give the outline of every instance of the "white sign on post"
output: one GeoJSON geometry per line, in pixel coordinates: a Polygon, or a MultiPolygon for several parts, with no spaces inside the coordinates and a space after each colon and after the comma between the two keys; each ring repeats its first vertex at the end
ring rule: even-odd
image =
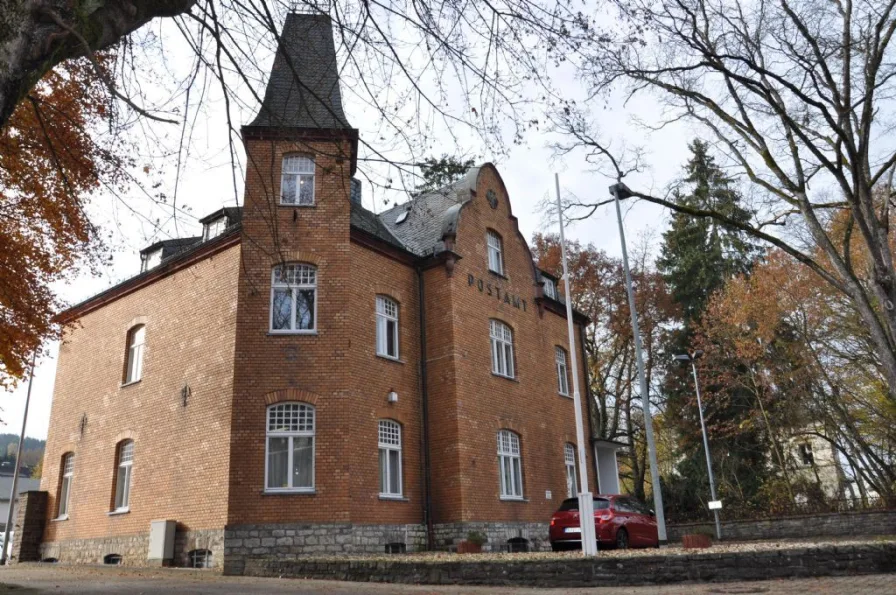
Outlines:
{"type": "Polygon", "coordinates": [[[711,510],[721,510],[722,508],[722,503],[719,499],[715,501],[709,501],[708,504],[708,508],[711,510]]]}

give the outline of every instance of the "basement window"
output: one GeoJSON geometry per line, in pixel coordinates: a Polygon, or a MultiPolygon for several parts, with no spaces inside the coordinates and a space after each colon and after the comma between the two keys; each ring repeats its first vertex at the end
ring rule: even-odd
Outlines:
{"type": "Polygon", "coordinates": [[[529,542],[526,538],[518,537],[509,539],[507,543],[509,553],[522,553],[530,551],[530,547],[529,542]]]}
{"type": "Polygon", "coordinates": [[[103,563],[106,565],[121,565],[122,561],[122,555],[113,553],[111,554],[107,554],[103,559],[103,563]]]}
{"type": "Polygon", "coordinates": [[[188,556],[189,558],[189,567],[194,568],[210,568],[212,561],[212,554],[210,550],[206,549],[197,549],[189,552],[188,556]]]}
{"type": "Polygon", "coordinates": [[[385,554],[402,554],[406,553],[406,544],[402,542],[393,542],[385,545],[385,554]]]}

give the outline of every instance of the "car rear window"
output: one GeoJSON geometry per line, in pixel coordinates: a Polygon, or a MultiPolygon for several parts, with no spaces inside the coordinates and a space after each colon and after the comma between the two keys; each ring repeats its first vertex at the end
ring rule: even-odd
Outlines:
{"type": "MultiPolygon", "coordinates": [[[[571,498],[563,501],[558,511],[577,511],[579,507],[578,498],[571,498]]],[[[602,498],[594,498],[594,510],[605,510],[609,509],[609,500],[602,498]]]]}

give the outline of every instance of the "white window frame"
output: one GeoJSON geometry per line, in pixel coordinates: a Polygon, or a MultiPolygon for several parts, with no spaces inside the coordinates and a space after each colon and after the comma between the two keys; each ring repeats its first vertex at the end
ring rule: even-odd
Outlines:
{"type": "Polygon", "coordinates": [[[378,420],[378,453],[379,459],[380,497],[387,498],[403,498],[403,490],[402,457],[402,444],[401,425],[393,420],[378,420]],[[398,492],[391,491],[393,473],[397,473],[398,481],[398,492]],[[392,468],[390,453],[397,452],[397,469],[392,468]],[[384,470],[383,465],[385,461],[385,485],[383,485],[384,470]]]}
{"type": "Polygon", "coordinates": [[[127,346],[125,376],[123,384],[126,385],[138,382],[142,379],[143,364],[145,349],[146,326],[141,324],[133,327],[127,332],[127,346]]]}
{"type": "Polygon", "coordinates": [[[500,430],[497,434],[497,449],[499,469],[500,499],[505,500],[524,500],[521,456],[519,435],[509,430],[500,430]]]}
{"type": "Polygon", "coordinates": [[[574,444],[567,442],[564,446],[564,458],[566,474],[567,490],[567,498],[572,498],[577,496],[578,492],[578,480],[576,466],[576,448],[574,444]]]}
{"type": "Polygon", "coordinates": [[[315,165],[314,158],[308,155],[291,153],[283,155],[281,163],[281,173],[280,204],[292,206],[315,206],[315,165]],[[296,194],[288,201],[284,193],[288,177],[294,177],[296,194]],[[311,190],[310,200],[302,201],[301,194],[299,187],[304,184],[310,184],[311,190]]]}
{"type": "Polygon", "coordinates": [[[555,346],[555,361],[558,380],[558,394],[569,397],[569,369],[567,363],[567,353],[565,349],[559,346],[555,346]]]}
{"type": "Polygon", "coordinates": [[[57,519],[65,519],[69,518],[69,514],[75,457],[75,453],[71,452],[67,452],[62,457],[62,471],[59,489],[59,500],[57,508],[57,519]]]}
{"type": "Polygon", "coordinates": [[[289,263],[273,267],[271,275],[271,285],[269,323],[269,332],[273,334],[317,334],[318,298],[317,267],[307,263],[289,263]],[[278,290],[290,289],[291,293],[290,327],[286,329],[274,329],[274,301],[278,290]],[[307,329],[297,329],[296,310],[298,292],[312,290],[314,295],[313,306],[312,327],[307,329]],[[277,275],[280,270],[291,271],[285,275],[281,275],[281,279],[296,278],[300,281],[292,283],[277,279],[277,275]],[[308,282],[309,274],[312,280],[308,282]]]}
{"type": "Polygon", "coordinates": [[[284,402],[271,405],[267,407],[265,418],[265,469],[264,492],[289,493],[314,493],[316,484],[316,408],[312,405],[302,402],[284,402]],[[269,472],[270,442],[271,438],[288,438],[287,455],[287,487],[269,487],[269,472]],[[294,468],[294,440],[296,438],[311,438],[311,481],[309,486],[293,486],[294,468]],[[310,429],[286,430],[271,430],[271,414],[279,408],[298,406],[300,412],[304,411],[306,415],[310,411],[311,421],[310,429]]]}
{"type": "Polygon", "coordinates": [[[117,451],[117,461],[114,504],[113,512],[128,512],[130,509],[130,497],[132,485],[134,450],[134,440],[126,440],[119,443],[117,451]],[[119,490],[119,486],[123,486],[123,490],[119,490]]]}
{"type": "Polygon", "coordinates": [[[556,282],[552,279],[548,277],[544,276],[543,278],[544,282],[544,294],[553,299],[558,300],[558,293],[557,286],[556,282]]]}
{"type": "Polygon", "coordinates": [[[399,356],[399,304],[394,300],[386,296],[378,295],[376,298],[376,325],[377,355],[388,358],[397,360],[399,356]],[[395,353],[391,355],[388,351],[388,342],[390,321],[392,324],[392,337],[395,353]]]}
{"type": "Polygon", "coordinates": [[[204,229],[204,240],[206,241],[222,234],[227,229],[227,217],[224,215],[205,224],[204,229]]]}
{"type": "Polygon", "coordinates": [[[496,375],[512,379],[515,377],[513,346],[513,333],[511,328],[501,321],[494,319],[490,319],[490,335],[492,367],[492,373],[496,375]]]}
{"type": "Polygon", "coordinates": [[[159,265],[162,259],[163,248],[161,247],[145,254],[143,258],[141,272],[145,272],[159,265]]]}
{"type": "Polygon", "coordinates": [[[503,242],[501,236],[496,232],[492,230],[487,230],[487,252],[488,266],[489,270],[500,275],[504,275],[503,256],[503,242]]]}

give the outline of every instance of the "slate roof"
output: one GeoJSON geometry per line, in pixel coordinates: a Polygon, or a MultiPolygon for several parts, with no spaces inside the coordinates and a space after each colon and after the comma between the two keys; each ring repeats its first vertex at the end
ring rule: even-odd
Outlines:
{"type": "Polygon", "coordinates": [[[228,221],[228,226],[239,224],[242,218],[242,207],[224,207],[208,215],[200,219],[199,218],[199,223],[204,224],[209,223],[221,217],[222,215],[227,217],[228,221]]]}
{"type": "Polygon", "coordinates": [[[162,261],[191,248],[195,244],[201,243],[202,237],[197,235],[196,237],[180,238],[164,240],[159,241],[141,250],[139,254],[144,255],[160,248],[162,249],[162,261]]]}
{"type": "Polygon", "coordinates": [[[326,14],[287,14],[260,112],[251,123],[249,127],[279,127],[329,129],[351,129],[343,110],[339,85],[339,71],[333,38],[331,20],[326,14]]]}
{"type": "Polygon", "coordinates": [[[452,211],[452,207],[458,207],[470,198],[470,191],[474,189],[479,172],[479,167],[469,168],[463,178],[438,190],[420,195],[409,201],[385,211],[378,216],[387,229],[400,240],[408,250],[420,256],[427,256],[436,252],[444,234],[445,226],[456,211],[452,211]],[[397,223],[398,216],[407,211],[408,217],[401,223],[397,223]]]}
{"type": "Polygon", "coordinates": [[[352,227],[359,229],[383,241],[403,250],[407,250],[404,244],[390,232],[377,215],[366,209],[361,205],[353,201],[351,201],[350,222],[352,227]]]}

